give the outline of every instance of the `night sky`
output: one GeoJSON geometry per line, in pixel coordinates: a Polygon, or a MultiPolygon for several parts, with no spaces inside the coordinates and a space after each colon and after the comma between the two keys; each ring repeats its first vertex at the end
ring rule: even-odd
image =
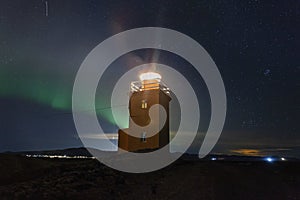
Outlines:
{"type": "MultiPolygon", "coordinates": [[[[134,28],[151,26],[169,28],[179,31],[193,38],[204,47],[214,60],[223,78],[227,94],[228,108],[226,121],[222,135],[213,153],[235,153],[256,155],[269,153],[300,157],[299,116],[300,107],[299,78],[300,65],[299,61],[300,1],[262,1],[258,0],[238,1],[137,1],[51,0],[1,0],[0,6],[0,151],[12,151],[77,147],[82,145],[77,135],[72,117],[71,104],[72,88],[76,73],[86,56],[94,47],[107,38],[122,31],[134,28]]],[[[116,133],[118,128],[111,117],[109,101],[113,86],[121,75],[136,65],[153,61],[169,65],[182,73],[189,80],[197,94],[199,100],[202,120],[200,124],[198,139],[188,152],[197,153],[204,133],[208,126],[210,114],[210,101],[206,86],[200,75],[196,73],[186,60],[169,52],[150,49],[146,49],[129,53],[119,58],[110,66],[101,80],[107,87],[98,89],[96,100],[100,123],[104,126],[107,133],[116,133]]]]}

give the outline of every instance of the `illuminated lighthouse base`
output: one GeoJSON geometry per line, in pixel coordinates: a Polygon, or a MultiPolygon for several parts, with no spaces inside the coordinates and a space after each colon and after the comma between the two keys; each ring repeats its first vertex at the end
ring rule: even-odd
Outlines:
{"type": "MultiPolygon", "coordinates": [[[[121,149],[132,152],[145,151],[152,151],[163,147],[169,143],[169,103],[171,99],[169,89],[161,81],[161,76],[156,73],[151,72],[147,73],[141,74],[140,79],[142,81],[131,82],[131,95],[129,101],[129,112],[131,120],[129,120],[129,128],[118,131],[119,137],[118,145],[121,149]],[[158,133],[147,133],[147,131],[141,131],[138,133],[138,137],[130,135],[131,132],[135,132],[138,130],[133,130],[133,123],[139,126],[143,127],[148,125],[151,121],[149,114],[149,109],[156,104],[162,105],[165,110],[167,115],[166,120],[164,124],[158,133]],[[151,138],[147,136],[151,134],[151,138]]],[[[162,116],[161,117],[158,111],[154,117],[159,120],[162,116]]],[[[152,124],[155,126],[160,126],[157,124],[152,124]]]]}

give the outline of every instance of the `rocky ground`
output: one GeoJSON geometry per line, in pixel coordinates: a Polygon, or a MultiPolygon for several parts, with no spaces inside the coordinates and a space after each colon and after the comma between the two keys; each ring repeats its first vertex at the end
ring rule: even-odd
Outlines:
{"type": "Polygon", "coordinates": [[[132,174],[119,172],[109,168],[92,159],[53,159],[31,158],[15,155],[6,155],[2,154],[0,157],[0,199],[142,199],[236,199],[300,199],[300,162],[276,162],[272,163],[258,162],[233,162],[186,160],[181,159],[167,168],[155,172],[144,174],[132,174]]]}

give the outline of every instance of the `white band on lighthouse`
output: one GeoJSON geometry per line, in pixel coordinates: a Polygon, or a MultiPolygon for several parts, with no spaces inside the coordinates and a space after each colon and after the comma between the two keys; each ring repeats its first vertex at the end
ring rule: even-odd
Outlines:
{"type": "Polygon", "coordinates": [[[148,80],[156,80],[154,79],[159,80],[162,78],[160,74],[153,72],[149,72],[145,73],[142,73],[139,77],[141,81],[148,80]]]}

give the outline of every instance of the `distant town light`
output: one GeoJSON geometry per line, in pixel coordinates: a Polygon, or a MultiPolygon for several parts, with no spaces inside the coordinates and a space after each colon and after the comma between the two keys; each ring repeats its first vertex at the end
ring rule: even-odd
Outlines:
{"type": "Polygon", "coordinates": [[[27,154],[24,156],[28,157],[39,158],[43,158],[58,159],[58,158],[61,159],[96,159],[95,157],[81,156],[75,156],[59,155],[42,155],[44,154],[38,155],[33,155],[27,154]]]}
{"type": "Polygon", "coordinates": [[[285,161],[286,160],[283,156],[281,159],[281,161],[285,161]]]}
{"type": "Polygon", "coordinates": [[[214,157],[210,159],[214,161],[218,159],[214,157]]]}
{"type": "Polygon", "coordinates": [[[160,80],[162,78],[160,74],[153,72],[149,72],[145,73],[142,73],[139,77],[141,81],[148,80],[158,79],[160,80]]]}
{"type": "Polygon", "coordinates": [[[273,159],[274,158],[268,157],[264,159],[268,162],[273,162],[275,160],[273,159]]]}

